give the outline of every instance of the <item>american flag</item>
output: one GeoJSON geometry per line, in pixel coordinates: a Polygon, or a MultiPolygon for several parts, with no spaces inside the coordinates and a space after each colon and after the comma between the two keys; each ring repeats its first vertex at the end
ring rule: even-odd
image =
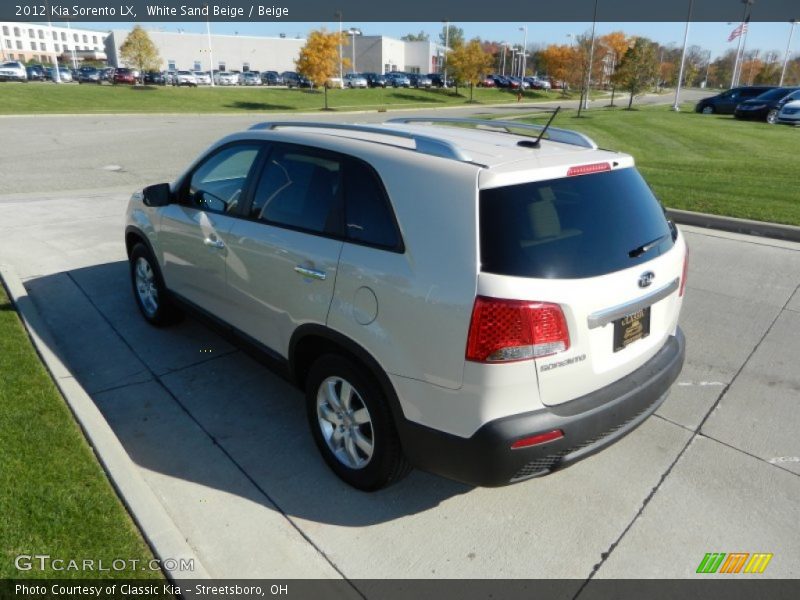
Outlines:
{"type": "Polygon", "coordinates": [[[728,42],[732,41],[741,35],[745,34],[747,31],[748,22],[746,21],[739,24],[731,33],[728,38],[728,42]]]}

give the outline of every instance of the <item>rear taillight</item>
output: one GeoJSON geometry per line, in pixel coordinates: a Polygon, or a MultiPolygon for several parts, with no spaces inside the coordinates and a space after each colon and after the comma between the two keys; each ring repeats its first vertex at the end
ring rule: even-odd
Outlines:
{"type": "Polygon", "coordinates": [[[556,304],[537,302],[500,299],[477,296],[474,305],[467,343],[466,360],[488,363],[509,362],[532,359],[546,356],[567,350],[570,344],[568,328],[564,314],[560,306],[556,304]]]}
{"type": "Polygon", "coordinates": [[[679,293],[679,297],[682,297],[684,295],[687,278],[688,272],[689,249],[687,244],[684,260],[683,267],[680,284],[679,293]]]}
{"type": "Polygon", "coordinates": [[[552,430],[552,431],[520,439],[511,444],[511,450],[531,447],[543,444],[548,442],[563,438],[564,435],[562,430],[552,430]]]}

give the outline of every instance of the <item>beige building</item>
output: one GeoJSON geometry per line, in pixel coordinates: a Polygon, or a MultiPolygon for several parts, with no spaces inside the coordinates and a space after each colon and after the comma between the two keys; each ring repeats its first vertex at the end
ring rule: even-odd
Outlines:
{"type": "Polygon", "coordinates": [[[0,22],[0,56],[6,61],[17,60],[23,62],[31,60],[51,65],[55,54],[62,65],[77,63],[86,59],[105,61],[105,42],[108,32],[67,27],[17,22],[0,22]]]}
{"type": "MultiPolygon", "coordinates": [[[[161,59],[160,70],[232,71],[259,71],[272,70],[280,72],[295,70],[295,60],[307,40],[296,38],[266,37],[231,35],[212,35],[209,44],[209,37],[204,33],[172,32],[148,30],[147,33],[157,48],[161,59]]],[[[109,64],[118,67],[125,66],[120,57],[120,48],[129,33],[129,30],[113,30],[107,39],[106,48],[109,64]]]]}

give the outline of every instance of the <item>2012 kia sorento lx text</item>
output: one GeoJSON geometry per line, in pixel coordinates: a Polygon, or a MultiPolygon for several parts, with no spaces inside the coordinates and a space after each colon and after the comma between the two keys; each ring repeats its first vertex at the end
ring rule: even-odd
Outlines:
{"type": "Polygon", "coordinates": [[[398,480],[414,466],[473,485],[497,486],[543,475],[595,453],[630,432],[658,408],[682,368],[685,341],[677,324],[686,282],[688,251],[683,235],[670,221],[628,155],[599,149],[591,139],[573,131],[512,123],[450,119],[394,119],[380,126],[289,122],[264,123],[218,141],[172,184],[152,185],[130,199],[125,232],[134,296],[145,319],[156,326],[170,323],[185,307],[221,323],[279,361],[305,393],[310,431],[325,461],[338,476],[359,489],[374,490],[398,480]]]}

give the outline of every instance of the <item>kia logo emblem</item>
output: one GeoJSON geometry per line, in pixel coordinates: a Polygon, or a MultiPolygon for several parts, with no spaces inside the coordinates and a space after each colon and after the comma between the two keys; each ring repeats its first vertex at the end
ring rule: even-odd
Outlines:
{"type": "Polygon", "coordinates": [[[650,286],[655,277],[655,275],[652,271],[648,271],[639,276],[638,284],[640,288],[645,288],[650,286]]]}

